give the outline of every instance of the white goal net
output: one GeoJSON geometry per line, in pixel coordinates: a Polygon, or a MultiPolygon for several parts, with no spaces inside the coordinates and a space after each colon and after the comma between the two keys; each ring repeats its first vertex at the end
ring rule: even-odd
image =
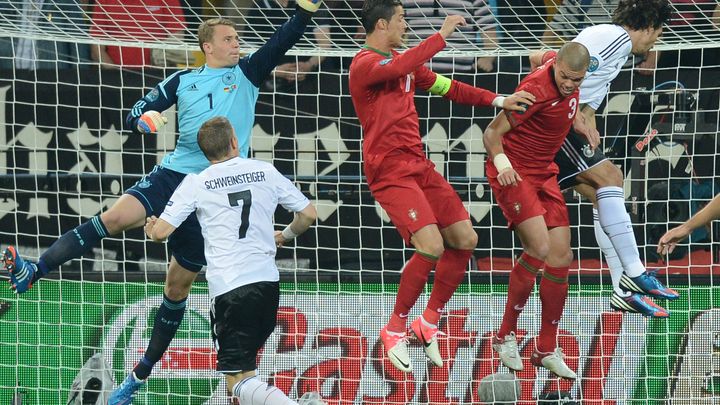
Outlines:
{"type": "MultiPolygon", "coordinates": [[[[507,290],[507,276],[521,248],[492,199],[484,171],[483,130],[496,113],[493,109],[464,107],[419,91],[415,99],[427,153],[464,200],[480,239],[467,276],[442,319],[441,355],[448,360],[444,368],[424,367],[422,348],[411,346],[415,374],[401,374],[383,357],[378,332],[391,312],[401,268],[411,253],[367,190],[362,173],[362,133],[348,93],[347,68],[363,41],[360,1],[327,1],[298,45],[282,61],[283,69],[261,85],[252,142],[252,157],[271,162],[318,206],[319,220],[295,245],[278,251],[282,293],[278,327],[259,357],[259,374],[295,398],[316,390],[331,404],[480,403],[478,388],[483,377],[504,369],[493,355],[489,338],[500,323],[507,290]]],[[[520,374],[523,403],[530,404],[543,394],[561,389],[584,403],[713,404],[720,402],[720,300],[716,225],[696,230],[665,263],[654,252],[658,237],[696,212],[717,193],[720,81],[720,8],[717,1],[674,1],[675,13],[652,54],[631,59],[616,79],[597,115],[604,151],[625,172],[625,194],[643,260],[682,296],[668,305],[670,320],[650,320],[609,310],[610,278],[593,235],[591,204],[571,193],[566,194],[572,225],[571,289],[561,326],[560,344],[580,378],[575,382],[559,381],[529,365],[520,374]]],[[[280,0],[157,0],[135,1],[83,0],[0,0],[0,245],[14,244],[32,261],[64,233],[106,209],[176,146],[175,109],[164,112],[170,121],[157,135],[137,136],[124,127],[124,119],[132,105],[171,72],[204,64],[195,33],[200,20],[223,15],[236,21],[244,54],[255,51],[294,10],[294,3],[280,0]]],[[[66,404],[73,380],[87,359],[99,352],[110,365],[116,382],[123,380],[147,346],[168,260],[166,246],[147,242],[140,229],[103,240],[89,255],[60,267],[22,296],[0,290],[0,403],[66,404]]],[[[433,69],[474,85],[508,95],[528,71],[528,51],[556,47],[586,26],[609,22],[617,1],[420,0],[404,3],[410,46],[436,31],[447,13],[465,14],[468,22],[430,64],[433,69]]],[[[135,404],[227,404],[210,339],[207,286],[201,279],[194,285],[181,329],[135,404]]],[[[540,302],[533,297],[520,319],[521,355],[527,360],[540,324],[540,302]]],[[[276,212],[278,226],[291,221],[288,212],[276,212]]],[[[424,294],[415,309],[424,307],[424,294]]]]}

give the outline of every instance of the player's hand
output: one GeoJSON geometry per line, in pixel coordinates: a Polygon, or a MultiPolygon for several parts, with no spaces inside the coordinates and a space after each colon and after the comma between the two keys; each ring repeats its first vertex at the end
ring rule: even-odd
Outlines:
{"type": "Polygon", "coordinates": [[[521,90],[509,96],[507,96],[503,102],[503,109],[511,111],[525,112],[529,106],[531,106],[535,101],[535,96],[527,91],[521,90]]]}
{"type": "Polygon", "coordinates": [[[494,66],[496,59],[494,56],[488,56],[486,57],[479,57],[476,61],[476,68],[478,72],[483,72],[488,73],[494,71],[494,66]]]}
{"type": "Polygon", "coordinates": [[[587,120],[587,118],[582,112],[578,112],[573,122],[573,129],[579,134],[586,138],[590,146],[594,150],[599,146],[600,142],[600,136],[599,132],[595,126],[590,124],[587,120]]]}
{"type": "Polygon", "coordinates": [[[447,38],[454,33],[458,26],[464,26],[467,24],[464,17],[459,15],[448,15],[445,19],[443,24],[439,31],[439,32],[443,38],[447,38]]]}
{"type": "Polygon", "coordinates": [[[669,254],[673,252],[678,242],[682,241],[684,239],[690,234],[691,230],[684,224],[670,230],[661,237],[658,243],[657,253],[661,255],[665,255],[669,254]]]}
{"type": "Polygon", "coordinates": [[[315,13],[319,8],[322,3],[322,0],[297,0],[296,2],[297,6],[301,8],[310,13],[315,13]]]}
{"type": "Polygon", "coordinates": [[[653,74],[656,68],[657,64],[657,51],[651,51],[646,54],[646,59],[637,65],[636,64],[635,70],[640,74],[645,76],[649,76],[653,74]]]}
{"type": "Polygon", "coordinates": [[[156,111],[151,110],[142,114],[137,123],[137,128],[139,132],[144,134],[155,133],[163,126],[168,122],[168,119],[156,111]]]}
{"type": "Polygon", "coordinates": [[[299,81],[303,81],[306,76],[304,72],[300,72],[298,64],[294,63],[285,63],[277,66],[274,72],[276,78],[279,78],[290,82],[299,81]]]}
{"type": "Polygon", "coordinates": [[[518,173],[512,168],[507,168],[509,169],[505,169],[498,174],[497,179],[500,185],[504,187],[510,185],[517,186],[518,181],[519,182],[523,180],[518,173]]]}
{"type": "Polygon", "coordinates": [[[157,222],[157,217],[155,216],[150,216],[152,217],[147,217],[146,222],[144,229],[146,236],[152,240],[152,232],[157,222]]]}
{"type": "Polygon", "coordinates": [[[546,51],[542,50],[537,50],[539,51],[533,51],[529,54],[530,70],[532,72],[540,66],[542,65],[542,59],[546,51]]]}
{"type": "Polygon", "coordinates": [[[274,234],[275,244],[276,242],[276,247],[282,247],[286,241],[284,237],[282,235],[282,231],[278,230],[276,230],[274,234]]]}

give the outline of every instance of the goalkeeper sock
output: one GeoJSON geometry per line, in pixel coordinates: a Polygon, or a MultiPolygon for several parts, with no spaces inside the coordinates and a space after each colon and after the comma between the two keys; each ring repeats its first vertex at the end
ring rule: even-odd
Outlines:
{"type": "Polygon", "coordinates": [[[50,271],[71,260],[82,256],[98,244],[98,242],[109,235],[108,230],[102,222],[100,216],[95,216],[91,220],[84,223],[70,231],[66,232],[45,251],[40,257],[38,264],[38,273],[35,278],[40,278],[50,271]]]}
{"type": "Polygon", "coordinates": [[[631,293],[626,292],[620,288],[620,280],[624,272],[622,264],[617,255],[610,239],[602,228],[598,219],[598,213],[597,209],[593,208],[594,228],[596,240],[604,255],[606,263],[609,268],[614,292],[620,296],[625,297],[631,293]]]}
{"type": "Polygon", "coordinates": [[[175,335],[182,321],[186,307],[187,298],[177,301],[172,300],[163,293],[163,302],[160,306],[156,314],[151,337],[147,349],[143,358],[135,367],[133,371],[139,379],[146,379],[150,374],[154,365],[161,359],[175,335]]]}
{"type": "Polygon", "coordinates": [[[297,403],[288,398],[281,390],[262,381],[255,376],[244,379],[237,383],[232,389],[233,395],[239,399],[241,405],[296,405],[297,403]]]}
{"type": "Polygon", "coordinates": [[[564,307],[568,293],[568,277],[569,267],[552,267],[546,265],[543,274],[540,284],[539,293],[542,306],[541,325],[537,341],[537,350],[544,353],[551,352],[557,347],[557,334],[560,320],[562,316],[564,307]]]}
{"type": "Polygon", "coordinates": [[[429,323],[437,325],[440,317],[441,312],[456,290],[458,286],[464,279],[469,260],[472,255],[472,250],[466,250],[446,249],[437,263],[432,291],[426,309],[423,316],[429,323]]]}
{"type": "Polygon", "coordinates": [[[625,208],[623,188],[611,186],[599,188],[597,191],[598,219],[603,229],[608,236],[626,273],[630,277],[635,277],[645,273],[645,268],[640,259],[637,245],[630,218],[625,208]]]}
{"type": "Polygon", "coordinates": [[[531,293],[535,283],[537,274],[544,265],[544,261],[523,253],[517,261],[510,274],[508,289],[508,296],[504,312],[501,326],[497,333],[497,337],[502,339],[511,332],[517,332],[517,321],[531,293]]]}
{"type": "Polygon", "coordinates": [[[405,266],[402,273],[392,316],[386,328],[391,332],[406,333],[406,323],[408,314],[426,285],[429,273],[435,266],[438,260],[416,251],[405,266]]]}

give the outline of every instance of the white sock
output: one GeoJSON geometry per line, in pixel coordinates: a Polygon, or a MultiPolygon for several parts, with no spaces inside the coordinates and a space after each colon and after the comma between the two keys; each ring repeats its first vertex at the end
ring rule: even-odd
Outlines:
{"type": "Polygon", "coordinates": [[[645,267],[641,261],[630,218],[625,208],[624,201],[624,193],[622,188],[613,186],[609,187],[603,187],[597,190],[598,218],[602,228],[608,236],[618,257],[622,264],[626,274],[630,277],[635,277],[645,273],[645,267]]]}
{"type": "Polygon", "coordinates": [[[620,288],[620,280],[624,270],[623,266],[617,255],[610,239],[602,228],[598,219],[598,213],[597,209],[593,208],[594,229],[597,243],[604,255],[606,263],[609,268],[614,292],[619,295],[624,297],[631,293],[626,292],[620,288]]]}
{"type": "Polygon", "coordinates": [[[233,395],[239,399],[241,405],[297,405],[297,403],[288,398],[283,392],[274,386],[270,386],[256,377],[249,377],[237,383],[232,389],[233,395]]]}

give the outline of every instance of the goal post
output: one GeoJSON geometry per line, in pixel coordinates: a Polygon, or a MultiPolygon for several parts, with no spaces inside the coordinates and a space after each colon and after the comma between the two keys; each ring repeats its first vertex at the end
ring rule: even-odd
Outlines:
{"type": "MultiPolygon", "coordinates": [[[[271,162],[317,205],[319,219],[312,229],[278,252],[282,293],[278,327],[258,359],[260,375],[294,397],[317,390],[332,404],[479,403],[478,386],[485,375],[504,370],[492,355],[489,334],[499,326],[506,297],[508,272],[521,248],[494,202],[485,178],[482,133],[497,111],[460,105],[417,91],[416,102],[426,153],[463,199],[479,238],[467,278],[451,301],[442,322],[441,355],[448,360],[446,369],[425,367],[420,346],[410,347],[417,373],[404,376],[383,359],[377,332],[391,312],[402,266],[411,253],[367,189],[362,172],[362,134],[348,91],[347,67],[362,43],[359,2],[328,2],[287,61],[297,62],[320,56],[323,61],[295,82],[274,76],[261,85],[252,140],[252,157],[271,162]]],[[[611,312],[608,302],[613,287],[593,234],[591,204],[567,192],[575,259],[571,268],[571,290],[561,326],[560,343],[580,378],[577,383],[558,382],[529,365],[519,376],[525,403],[558,387],[590,403],[613,399],[617,403],[712,403],[720,391],[720,305],[716,225],[697,230],[665,264],[652,251],[659,235],[697,211],[717,193],[720,74],[720,29],[683,11],[675,16],[657,46],[661,53],[659,66],[645,75],[634,68],[635,58],[620,72],[597,115],[604,151],[625,173],[625,194],[643,259],[682,296],[667,306],[673,315],[666,322],[611,312]]],[[[175,147],[177,128],[174,107],[164,113],[170,121],[157,135],[136,135],[124,128],[124,118],[131,106],[165,77],[188,63],[203,61],[193,32],[188,28],[181,39],[166,40],[171,32],[157,31],[157,41],[130,30],[111,37],[91,35],[93,8],[68,0],[45,0],[38,9],[26,8],[26,2],[0,3],[0,244],[13,244],[33,260],[62,234],[103,211],[175,147]],[[90,46],[143,46],[154,53],[151,66],[102,68],[91,57],[90,46]]],[[[0,404],[22,397],[24,403],[66,403],[72,382],[87,359],[97,352],[111,365],[116,383],[126,376],[148,343],[154,311],[161,299],[167,253],[165,246],[148,242],[140,229],[106,239],[81,260],[71,261],[22,296],[0,289],[0,404]]],[[[508,95],[526,73],[528,51],[540,48],[549,11],[524,5],[509,7],[506,0],[494,7],[465,9],[469,23],[430,66],[467,83],[508,95]],[[492,59],[494,71],[477,71],[481,58],[492,59]]],[[[182,328],[136,403],[225,404],[222,376],[214,372],[215,354],[210,343],[207,286],[202,277],[194,285],[182,328]]],[[[405,3],[409,45],[428,35],[438,21],[417,3],[405,3]]],[[[534,296],[520,319],[521,353],[527,358],[540,324],[540,301],[534,296]]],[[[261,21],[242,30],[241,51],[253,52],[274,27],[261,21]]],[[[188,20],[230,13],[229,2],[215,1],[207,8],[169,11],[188,20]]],[[[565,18],[606,23],[601,14],[575,14],[568,7],[565,18]]],[[[277,210],[278,230],[292,219],[289,213],[277,210]]],[[[412,315],[417,315],[428,297],[424,293],[412,315]]],[[[248,16],[256,6],[237,5],[248,16]]]]}

